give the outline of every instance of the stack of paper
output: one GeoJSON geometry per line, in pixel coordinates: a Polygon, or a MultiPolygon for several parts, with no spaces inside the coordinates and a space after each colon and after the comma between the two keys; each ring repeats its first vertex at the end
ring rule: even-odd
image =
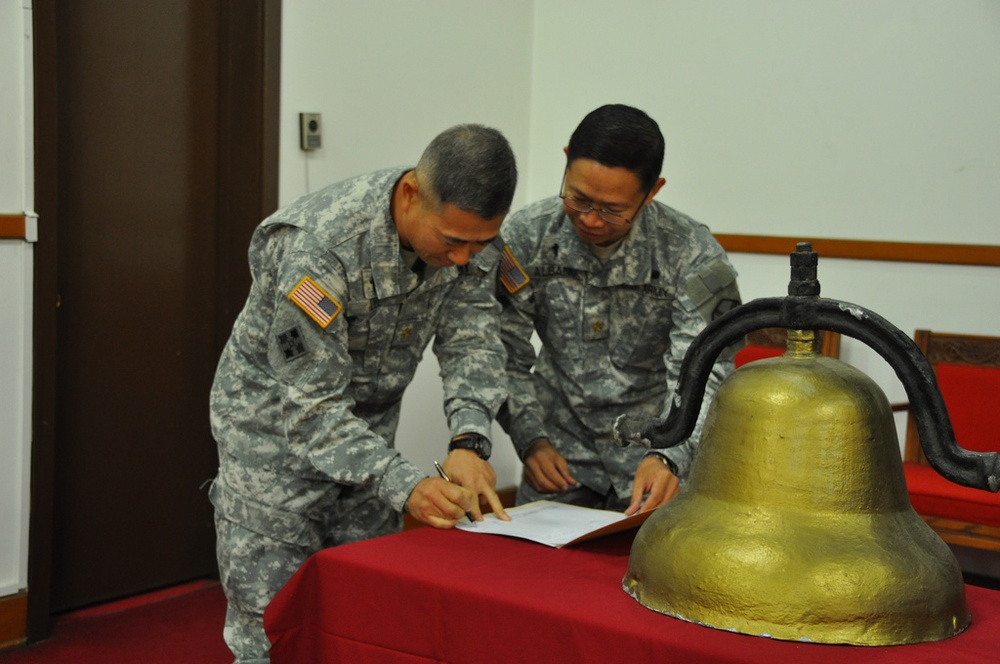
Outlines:
{"type": "Polygon", "coordinates": [[[583,507],[551,501],[537,501],[508,509],[512,521],[502,521],[492,513],[484,515],[484,520],[475,524],[462,521],[456,527],[467,532],[508,536],[526,539],[552,547],[559,548],[593,538],[637,527],[654,512],[648,511],[629,516],[619,512],[583,507]]]}

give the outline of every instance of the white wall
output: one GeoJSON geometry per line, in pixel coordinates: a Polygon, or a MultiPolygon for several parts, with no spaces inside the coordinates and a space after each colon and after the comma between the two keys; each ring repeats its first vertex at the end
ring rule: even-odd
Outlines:
{"type": "MultiPolygon", "coordinates": [[[[0,598],[15,593],[27,586],[28,508],[31,412],[31,324],[33,253],[30,244],[21,239],[0,240],[0,598]]],[[[32,117],[31,13],[29,0],[5,0],[0,6],[0,85],[4,91],[0,99],[0,214],[21,215],[32,207],[32,155],[29,149],[33,135],[30,122],[25,120],[32,117]]]]}
{"type": "MultiPolygon", "coordinates": [[[[660,123],[667,145],[661,199],[722,233],[1000,245],[1000,3],[987,0],[810,0],[673,0],[665,1],[539,0],[536,4],[528,190],[529,200],[556,193],[563,163],[561,149],[583,114],[606,102],[623,102],[643,108],[660,123]]],[[[910,335],[917,328],[1000,335],[1000,273],[999,269],[821,259],[819,273],[824,296],[858,303],[881,314],[910,335]]],[[[787,257],[733,254],[744,299],[785,295],[789,274],[787,257]]],[[[841,357],[871,375],[894,401],[905,401],[903,390],[889,366],[859,341],[845,338],[841,357]]]]}
{"type": "MultiPolygon", "coordinates": [[[[453,0],[426,2],[391,0],[328,3],[321,0],[285,0],[283,10],[280,174],[280,204],[345,177],[384,167],[415,164],[426,144],[439,132],[458,123],[474,122],[496,127],[510,140],[524,177],[528,144],[532,6],[531,0],[508,0],[488,3],[453,0]],[[299,112],[322,112],[323,148],[309,154],[299,149],[298,116],[299,112]]],[[[405,398],[396,447],[429,474],[434,473],[433,461],[445,456],[448,437],[437,362],[429,349],[405,398]]],[[[520,465],[506,436],[495,426],[493,463],[498,475],[498,486],[512,486],[518,482],[520,465]]],[[[514,203],[515,209],[527,201],[520,185],[514,203]]]]}
{"type": "Polygon", "coordinates": [[[664,197],[721,232],[783,235],[799,233],[823,237],[1000,244],[1000,188],[1000,4],[991,0],[810,0],[670,0],[666,1],[538,0],[536,14],[529,197],[534,198],[559,187],[559,150],[585,111],[614,100],[639,106],[659,121],[667,139],[664,197]]]}

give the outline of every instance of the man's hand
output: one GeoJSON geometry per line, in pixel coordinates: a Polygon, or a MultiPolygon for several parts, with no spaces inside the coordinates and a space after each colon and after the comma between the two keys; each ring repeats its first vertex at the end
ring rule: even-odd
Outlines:
{"type": "Polygon", "coordinates": [[[639,464],[634,479],[632,497],[631,501],[625,513],[630,516],[641,510],[645,511],[652,510],[666,503],[678,493],[680,488],[679,480],[670,469],[659,457],[652,456],[646,458],[639,464]],[[644,503],[642,497],[649,494],[644,503]]]}
{"type": "Polygon", "coordinates": [[[466,512],[471,511],[476,501],[476,497],[472,492],[457,484],[436,477],[422,479],[412,491],[407,502],[407,511],[416,519],[428,525],[438,528],[451,528],[461,519],[466,518],[466,512]]]}
{"type": "Polygon", "coordinates": [[[443,463],[443,467],[450,480],[454,483],[467,489],[476,495],[476,499],[470,511],[476,521],[482,520],[482,512],[481,505],[489,504],[496,516],[502,520],[510,520],[509,516],[504,509],[495,489],[496,477],[493,467],[471,450],[458,448],[451,451],[443,463]]]}
{"type": "Polygon", "coordinates": [[[570,473],[565,459],[551,444],[547,439],[542,439],[535,442],[524,457],[524,478],[532,488],[541,493],[566,492],[570,485],[578,484],[570,473]]]}

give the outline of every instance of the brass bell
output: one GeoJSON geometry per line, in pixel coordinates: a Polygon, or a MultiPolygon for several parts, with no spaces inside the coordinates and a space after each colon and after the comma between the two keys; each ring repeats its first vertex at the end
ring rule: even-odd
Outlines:
{"type": "Polygon", "coordinates": [[[909,502],[891,410],[886,396],[870,378],[844,362],[813,352],[813,329],[830,329],[866,341],[894,367],[916,408],[923,446],[933,466],[952,481],[996,491],[1000,482],[998,455],[974,453],[958,448],[931,369],[909,338],[878,315],[855,305],[818,298],[814,254],[806,242],[792,255],[793,275],[788,298],[755,300],[715,320],[693,343],[680,374],[694,382],[680,386],[667,420],[652,420],[629,433],[629,423],[616,424],[616,436],[641,440],[656,448],[683,441],[694,427],[709,370],[721,350],[749,331],[766,327],[789,327],[788,351],[780,357],[746,364],[722,383],[709,410],[688,482],[679,495],[648,518],[635,537],[623,588],[645,607],[677,618],[725,630],[786,640],[865,645],[888,645],[940,640],[962,632],[970,623],[961,570],[949,548],[912,509],[909,502]]]}

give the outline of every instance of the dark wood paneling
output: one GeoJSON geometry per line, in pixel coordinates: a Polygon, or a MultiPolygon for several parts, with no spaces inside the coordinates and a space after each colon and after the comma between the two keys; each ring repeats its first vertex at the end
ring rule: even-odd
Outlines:
{"type": "Polygon", "coordinates": [[[247,2],[243,0],[226,0],[221,6],[220,112],[219,211],[217,231],[217,251],[216,276],[219,299],[217,311],[217,350],[221,352],[235,320],[245,301],[251,283],[247,254],[251,236],[258,222],[276,210],[278,198],[280,39],[280,2],[247,2]],[[250,35],[259,35],[257,42],[249,39],[250,35]]]}
{"type": "Polygon", "coordinates": [[[35,210],[40,217],[38,239],[34,246],[33,302],[32,411],[30,513],[29,543],[27,641],[34,642],[48,637],[51,629],[51,578],[54,452],[55,446],[56,340],[58,296],[57,281],[58,251],[58,182],[57,59],[55,13],[55,0],[32,0],[33,29],[35,210]]]}

